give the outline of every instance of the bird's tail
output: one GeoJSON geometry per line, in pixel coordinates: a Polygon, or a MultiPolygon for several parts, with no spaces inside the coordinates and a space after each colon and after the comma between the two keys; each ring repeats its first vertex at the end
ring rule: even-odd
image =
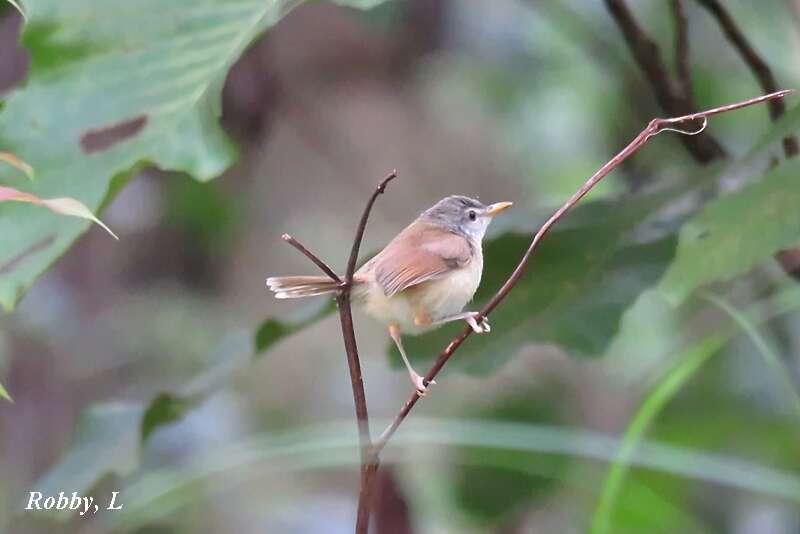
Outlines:
{"type": "Polygon", "coordinates": [[[268,288],[275,293],[275,297],[279,299],[285,299],[309,297],[336,292],[338,287],[336,282],[326,276],[284,276],[280,277],[273,277],[267,278],[266,283],[268,288]]]}

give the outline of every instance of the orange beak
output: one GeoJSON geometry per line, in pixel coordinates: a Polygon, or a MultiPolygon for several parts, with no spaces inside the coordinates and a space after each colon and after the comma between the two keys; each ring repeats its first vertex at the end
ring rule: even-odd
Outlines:
{"type": "Polygon", "coordinates": [[[512,206],[513,202],[504,201],[506,202],[500,202],[489,205],[485,213],[487,215],[492,217],[504,210],[512,206]]]}

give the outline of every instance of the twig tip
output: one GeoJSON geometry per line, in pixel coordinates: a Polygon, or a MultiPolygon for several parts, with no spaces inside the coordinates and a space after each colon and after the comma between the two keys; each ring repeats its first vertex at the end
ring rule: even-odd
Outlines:
{"type": "Polygon", "coordinates": [[[287,233],[283,233],[285,234],[282,234],[281,239],[288,242],[289,241],[290,241],[293,239],[291,235],[287,233]]]}

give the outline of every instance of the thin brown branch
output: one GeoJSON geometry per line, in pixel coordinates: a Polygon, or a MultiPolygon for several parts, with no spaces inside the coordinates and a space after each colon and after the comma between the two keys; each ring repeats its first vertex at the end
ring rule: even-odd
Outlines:
{"type": "Polygon", "coordinates": [[[373,453],[369,425],[367,405],[359,356],[356,341],[352,316],[351,301],[351,292],[354,273],[360,247],[371,210],[377,197],[384,192],[387,184],[396,177],[396,170],[392,172],[380,182],[369,199],[358,224],[348,263],[344,281],[337,296],[343,338],[346,351],[358,425],[361,456],[361,470],[356,525],[355,530],[356,534],[364,534],[368,532],[371,509],[374,476],[379,467],[379,453],[373,453]]]}
{"type": "Polygon", "coordinates": [[[375,475],[379,467],[379,455],[373,448],[370,434],[367,404],[352,315],[351,300],[352,283],[359,252],[368,219],[377,196],[384,192],[388,183],[396,177],[396,170],[392,172],[380,182],[369,199],[357,227],[345,275],[344,281],[322,260],[289,234],[283,234],[282,239],[293,246],[307,257],[327,275],[339,284],[339,290],[336,296],[340,319],[343,340],[346,352],[358,427],[361,462],[357,516],[355,530],[356,534],[364,534],[368,532],[375,475]]]}
{"type": "Polygon", "coordinates": [[[397,176],[396,170],[392,170],[378,185],[368,201],[356,231],[356,235],[354,240],[347,266],[345,281],[346,285],[351,285],[364,232],[366,227],[367,221],[374,203],[378,195],[383,194],[388,183],[397,176]]]}
{"type": "Polygon", "coordinates": [[[676,70],[678,81],[682,93],[693,108],[695,107],[693,93],[692,79],[690,65],[688,25],[688,18],[685,13],[682,0],[671,0],[670,5],[675,26],[675,56],[676,70]]]}
{"type": "MultiPolygon", "coordinates": [[[[606,6],[621,31],[634,59],[652,87],[659,105],[664,112],[671,116],[688,115],[694,111],[691,95],[685,93],[682,87],[671,78],[655,41],[648,36],[638,23],[624,0],[605,0],[606,6]]],[[[700,163],[706,163],[725,155],[725,150],[709,133],[697,136],[685,137],[681,139],[687,149],[694,159],[700,163]]]]}
{"type": "MultiPolygon", "coordinates": [[[[553,225],[559,220],[586,194],[609,173],[643,146],[652,137],[664,131],[677,131],[690,136],[699,133],[705,128],[706,120],[712,116],[783,97],[795,91],[785,90],[744,101],[678,117],[653,119],[644,130],[637,135],[632,141],[593,175],[539,228],[519,263],[507,280],[479,313],[483,317],[487,317],[503,300],[523,276],[533,254],[541,241],[553,225]],[[694,123],[700,120],[704,121],[700,127],[693,130],[678,129],[678,126],[694,123]]],[[[421,397],[414,391],[390,424],[376,441],[372,451],[375,455],[380,453],[421,397]]],[[[431,382],[459,347],[472,334],[472,329],[467,327],[446,346],[424,378],[426,384],[431,382]]],[[[481,317],[476,317],[479,322],[481,317]]]]}
{"type": "Polygon", "coordinates": [[[287,233],[285,233],[280,237],[286,242],[294,247],[308,258],[333,280],[339,284],[344,283],[341,279],[324,261],[319,258],[298,241],[294,237],[287,233]]]}
{"type": "MultiPolygon", "coordinates": [[[[716,20],[728,40],[737,51],[753,74],[764,92],[768,93],[777,91],[777,84],[774,76],[769,66],[756,51],[725,7],[717,0],[697,0],[705,9],[709,11],[716,20]]],[[[788,136],[783,139],[784,154],[789,158],[799,153],[798,139],[794,136],[788,136]]],[[[769,102],[768,107],[770,116],[774,121],[785,113],[785,103],[781,100],[774,100],[769,102]]]]}

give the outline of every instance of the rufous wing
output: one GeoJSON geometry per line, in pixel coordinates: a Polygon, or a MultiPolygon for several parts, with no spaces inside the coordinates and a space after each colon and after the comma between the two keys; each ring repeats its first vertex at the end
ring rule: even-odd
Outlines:
{"type": "Polygon", "coordinates": [[[432,224],[421,222],[414,222],[399,234],[374,258],[372,268],[377,282],[383,289],[385,296],[391,296],[417,284],[442,277],[454,269],[463,267],[470,262],[472,255],[472,248],[467,238],[432,224]]]}

